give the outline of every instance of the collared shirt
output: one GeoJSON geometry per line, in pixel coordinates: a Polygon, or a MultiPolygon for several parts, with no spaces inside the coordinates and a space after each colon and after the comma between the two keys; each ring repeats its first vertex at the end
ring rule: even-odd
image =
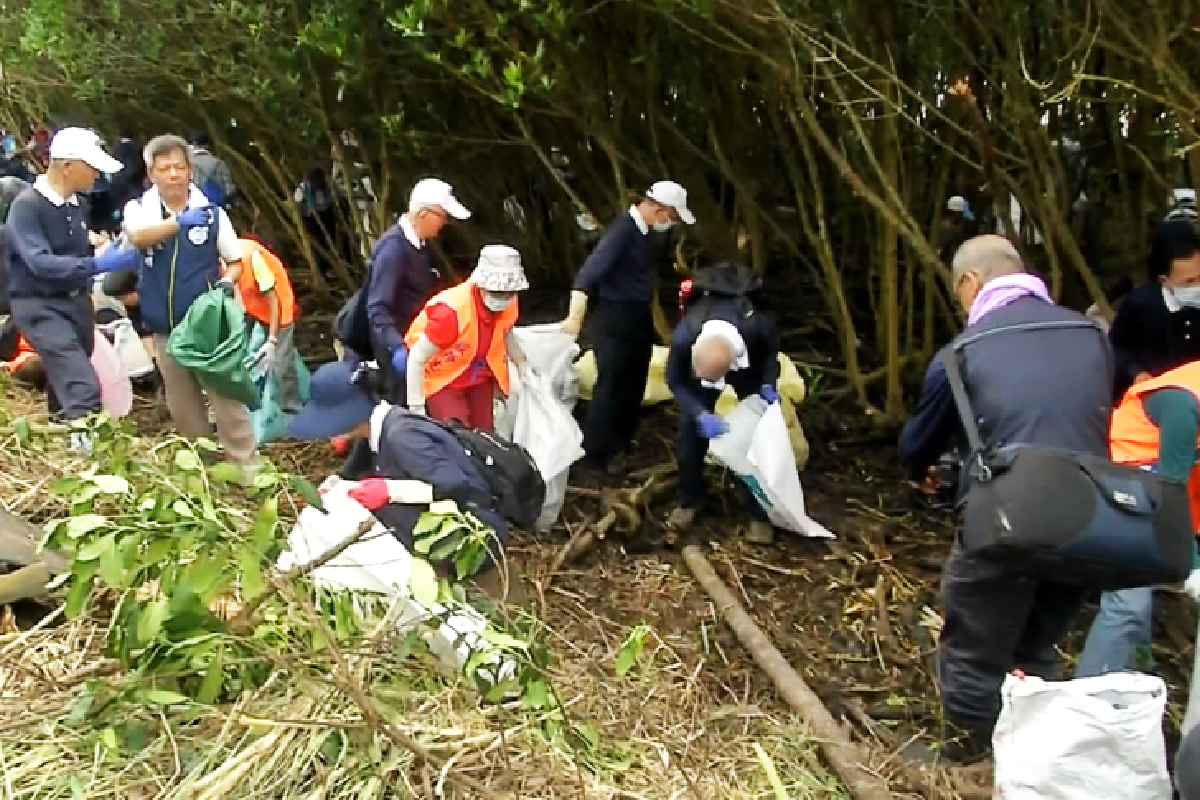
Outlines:
{"type": "Polygon", "coordinates": [[[369,431],[368,442],[371,450],[376,453],[379,452],[384,420],[393,407],[392,405],[385,401],[380,401],[373,410],[369,420],[369,431]]]}
{"type": "Polygon", "coordinates": [[[55,206],[61,206],[67,203],[78,206],[79,204],[77,196],[73,194],[71,197],[65,199],[54,190],[50,185],[48,178],[44,175],[40,175],[34,180],[33,188],[41,194],[55,206]]]}
{"type": "Polygon", "coordinates": [[[408,240],[415,248],[420,249],[424,247],[424,241],[419,238],[412,223],[407,214],[401,215],[399,224],[405,236],[408,240]]]}
{"type": "MultiPolygon", "coordinates": [[[[166,207],[157,188],[152,186],[140,199],[132,200],[125,206],[123,219],[126,230],[136,229],[161,222],[166,219],[166,207]]],[[[217,238],[217,247],[220,257],[228,263],[242,260],[242,249],[235,230],[225,210],[215,206],[212,210],[219,215],[217,238]]],[[[207,197],[195,185],[191,185],[185,209],[208,207],[212,205],[207,197]]]]}
{"type": "Polygon", "coordinates": [[[643,235],[648,235],[650,231],[648,225],[638,209],[636,205],[631,205],[628,209],[628,213],[634,221],[636,226],[643,235]]]}

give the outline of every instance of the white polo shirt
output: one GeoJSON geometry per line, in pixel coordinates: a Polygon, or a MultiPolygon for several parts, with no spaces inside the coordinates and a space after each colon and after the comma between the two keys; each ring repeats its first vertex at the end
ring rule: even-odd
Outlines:
{"type": "MultiPolygon", "coordinates": [[[[197,186],[191,184],[186,208],[211,207],[218,215],[217,248],[220,256],[226,263],[242,260],[242,249],[236,232],[225,210],[212,204],[197,186]]],[[[129,201],[124,209],[123,225],[126,232],[161,222],[166,219],[164,205],[157,187],[152,187],[139,199],[129,201]]]]}

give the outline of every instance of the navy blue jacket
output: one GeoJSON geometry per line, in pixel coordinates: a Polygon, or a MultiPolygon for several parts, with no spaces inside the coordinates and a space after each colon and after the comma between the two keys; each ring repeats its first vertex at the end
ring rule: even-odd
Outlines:
{"type": "Polygon", "coordinates": [[[715,319],[725,320],[737,327],[746,345],[749,365],[746,369],[731,371],[726,378],[741,398],[757,392],[764,385],[776,386],[779,372],[778,364],[779,336],[770,318],[756,311],[747,319],[740,311],[737,301],[732,299],[714,299],[708,309],[704,319],[685,319],[677,325],[672,334],[665,374],[666,381],[684,416],[695,420],[701,413],[712,410],[712,397],[719,394],[713,389],[705,389],[694,373],[692,362],[692,348],[704,322],[715,319]]]}
{"type": "Polygon", "coordinates": [[[139,305],[143,326],[151,333],[168,334],[181,322],[194,301],[202,294],[214,286],[221,276],[220,259],[217,242],[220,219],[219,214],[210,212],[208,224],[184,229],[143,253],[144,257],[138,284],[139,305]]]}
{"type": "Polygon", "coordinates": [[[611,224],[577,274],[572,288],[586,293],[592,302],[599,301],[626,303],[648,304],[653,300],[654,278],[652,253],[649,234],[643,234],[627,210],[611,224]]]}
{"type": "Polygon", "coordinates": [[[6,269],[9,293],[13,297],[62,297],[86,294],[94,265],[87,233],[85,207],[70,203],[56,205],[31,186],[23,191],[12,201],[4,230],[6,269]]]}
{"type": "Polygon", "coordinates": [[[1164,299],[1161,285],[1155,281],[1138,288],[1123,299],[1113,322],[1109,335],[1116,360],[1116,375],[1113,399],[1120,399],[1139,373],[1146,372],[1156,377],[1179,366],[1200,359],[1200,309],[1185,307],[1175,312],[1169,310],[1164,299]]]}
{"type": "MultiPolygon", "coordinates": [[[[437,423],[422,415],[416,415],[394,407],[384,419],[374,466],[374,475],[381,478],[418,480],[432,485],[435,499],[454,499],[461,508],[468,510],[494,530],[502,545],[507,542],[507,525],[503,517],[492,508],[492,495],[489,485],[477,466],[454,435],[437,423]]],[[[376,512],[376,516],[393,530],[398,539],[411,551],[413,544],[412,529],[423,511],[423,507],[391,504],[376,512]]]]}
{"type": "MultiPolygon", "coordinates": [[[[997,309],[963,331],[958,340],[966,341],[964,377],[984,445],[1032,444],[1107,457],[1114,358],[1102,330],[1078,313],[1029,296],[997,309]],[[1048,330],[1000,332],[975,340],[973,336],[998,328],[1036,322],[1070,323],[1072,327],[1048,330]]],[[[899,446],[900,461],[914,479],[921,479],[962,429],[943,362],[951,351],[949,346],[940,351],[929,366],[919,406],[902,431],[899,446]]]]}
{"type": "Polygon", "coordinates": [[[401,225],[398,221],[380,237],[373,249],[368,269],[367,310],[372,346],[390,355],[403,345],[404,336],[415,318],[435,292],[435,274],[432,268],[428,248],[417,248],[407,238],[401,225]]]}

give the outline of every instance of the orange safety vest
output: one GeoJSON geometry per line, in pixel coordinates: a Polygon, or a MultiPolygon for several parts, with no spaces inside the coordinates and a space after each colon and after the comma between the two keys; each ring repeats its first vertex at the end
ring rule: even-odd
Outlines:
{"type": "MultiPolygon", "coordinates": [[[[1200,362],[1193,362],[1132,386],[1113,413],[1110,429],[1110,456],[1115,463],[1134,465],[1148,465],[1156,462],[1158,458],[1160,430],[1149,418],[1143,406],[1142,397],[1149,392],[1165,388],[1176,388],[1188,391],[1200,400],[1200,362]]],[[[1196,465],[1188,476],[1188,492],[1194,529],[1200,531],[1200,465],[1196,465]]]]}
{"type": "MultiPolygon", "coordinates": [[[[474,285],[467,281],[434,295],[413,321],[405,337],[406,345],[411,349],[422,335],[428,322],[428,309],[441,302],[456,312],[459,328],[459,337],[453,345],[436,353],[426,362],[423,378],[424,393],[427,398],[446,387],[464,373],[475,358],[479,347],[477,309],[474,285]]],[[[509,382],[506,337],[514,326],[518,316],[518,304],[516,297],[497,317],[486,359],[489,367],[503,395],[508,396],[509,382]]]]}
{"type": "Polygon", "coordinates": [[[293,324],[298,313],[292,286],[286,270],[279,258],[263,245],[250,239],[239,239],[243,253],[241,273],[238,282],[238,287],[247,315],[265,325],[269,325],[270,311],[266,295],[259,291],[254,276],[252,259],[259,258],[268,267],[275,280],[274,292],[279,305],[279,327],[283,328],[293,324]]]}

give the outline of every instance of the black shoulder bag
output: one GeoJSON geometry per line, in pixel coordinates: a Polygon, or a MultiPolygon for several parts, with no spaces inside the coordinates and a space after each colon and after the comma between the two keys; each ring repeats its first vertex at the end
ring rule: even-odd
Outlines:
{"type": "MultiPolygon", "coordinates": [[[[964,501],[960,542],[966,553],[1007,565],[1018,572],[1050,581],[1110,590],[1174,583],[1185,580],[1190,572],[1194,536],[1185,484],[1134,466],[1116,464],[1104,457],[1033,445],[987,445],[983,443],[961,369],[964,346],[978,336],[956,344],[946,356],[945,370],[967,438],[970,453],[962,470],[960,496],[964,501]]],[[[980,335],[986,336],[1009,331],[1075,327],[1078,323],[1048,322],[1005,326],[980,335]]]]}

